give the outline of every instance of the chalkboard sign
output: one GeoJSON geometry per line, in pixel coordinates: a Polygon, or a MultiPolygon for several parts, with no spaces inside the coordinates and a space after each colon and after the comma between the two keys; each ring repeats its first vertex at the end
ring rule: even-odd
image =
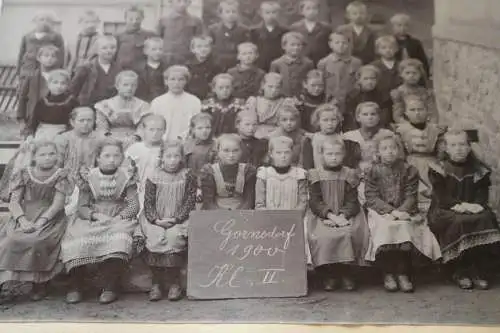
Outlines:
{"type": "Polygon", "coordinates": [[[188,284],[187,291],[188,297],[198,299],[258,298],[269,297],[298,297],[307,295],[307,272],[305,252],[303,219],[300,212],[294,211],[195,211],[190,218],[189,233],[188,284]]]}

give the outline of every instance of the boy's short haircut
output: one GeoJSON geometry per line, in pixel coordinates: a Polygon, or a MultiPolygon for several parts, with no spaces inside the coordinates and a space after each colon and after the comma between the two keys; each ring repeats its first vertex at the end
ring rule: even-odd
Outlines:
{"type": "Polygon", "coordinates": [[[305,43],[305,40],[304,35],[299,32],[293,31],[289,31],[291,32],[288,32],[283,35],[281,43],[282,47],[285,47],[290,40],[297,40],[303,44],[305,43]]]}
{"type": "Polygon", "coordinates": [[[286,136],[275,136],[277,137],[272,137],[269,139],[268,148],[269,154],[271,154],[275,148],[276,146],[283,145],[287,146],[289,149],[293,149],[293,147],[294,143],[292,139],[286,136]]]}
{"type": "Polygon", "coordinates": [[[360,1],[351,1],[346,7],[346,13],[348,13],[353,10],[355,9],[359,9],[366,10],[368,9],[366,4],[364,2],[360,1]]]}
{"type": "Polygon", "coordinates": [[[361,103],[356,107],[355,114],[356,119],[364,108],[371,108],[375,109],[378,114],[380,115],[381,110],[379,105],[377,103],[373,102],[364,102],[362,103],[361,103]]]}
{"type": "Polygon", "coordinates": [[[35,14],[35,15],[32,20],[35,21],[41,18],[45,18],[49,20],[52,24],[56,23],[56,16],[54,12],[48,11],[44,10],[46,11],[41,11],[35,14]]]}
{"type": "Polygon", "coordinates": [[[126,18],[127,14],[132,12],[140,14],[143,19],[144,19],[145,16],[144,9],[137,5],[132,5],[128,7],[127,7],[124,12],[124,17],[126,18]]]}
{"type": "Polygon", "coordinates": [[[216,151],[219,152],[221,147],[222,143],[226,141],[231,141],[235,143],[241,148],[242,144],[242,140],[239,135],[235,134],[231,133],[233,134],[223,133],[225,134],[221,134],[216,140],[216,151]]]}
{"type": "Polygon", "coordinates": [[[272,0],[268,1],[262,1],[259,7],[259,12],[261,12],[263,7],[263,6],[267,6],[278,7],[276,8],[281,9],[281,3],[280,5],[279,1],[273,0],[275,1],[272,0]]]}
{"type": "Polygon", "coordinates": [[[217,81],[222,79],[226,79],[231,81],[231,85],[233,85],[234,81],[234,77],[231,75],[227,73],[219,73],[213,78],[210,84],[211,84],[211,88],[214,89],[216,84],[217,84],[217,81]]]}
{"type": "Polygon", "coordinates": [[[346,32],[345,32],[341,30],[336,30],[338,31],[333,31],[329,36],[329,42],[333,41],[335,37],[336,38],[343,38],[348,42],[350,42],[350,39],[346,32]]]}
{"type": "Polygon", "coordinates": [[[356,73],[356,80],[359,81],[363,74],[363,73],[368,72],[376,73],[375,74],[378,79],[380,75],[380,69],[373,65],[369,64],[361,67],[360,67],[356,73]]]}
{"type": "Polygon", "coordinates": [[[46,53],[50,53],[57,57],[61,51],[58,47],[52,44],[45,44],[47,45],[43,45],[38,49],[37,54],[37,60],[42,54],[46,53]]]}
{"type": "Polygon", "coordinates": [[[390,22],[392,24],[404,22],[405,23],[409,23],[411,22],[411,18],[410,15],[403,13],[397,13],[391,17],[390,22]]]}
{"type": "Polygon", "coordinates": [[[299,12],[301,13],[303,10],[306,4],[311,3],[317,6],[321,5],[319,4],[321,3],[317,0],[301,0],[299,4],[299,12]]]}
{"type": "Polygon", "coordinates": [[[85,19],[91,19],[97,22],[100,22],[100,18],[94,10],[86,10],[80,15],[78,23],[82,23],[85,19]]]}
{"type": "Polygon", "coordinates": [[[131,70],[125,70],[118,73],[115,78],[115,86],[117,86],[120,82],[122,80],[125,78],[131,78],[137,81],[139,77],[137,73],[131,70]]]}
{"type": "Polygon", "coordinates": [[[319,126],[319,122],[321,115],[325,112],[331,112],[335,113],[338,121],[338,123],[337,127],[339,127],[341,124],[344,118],[340,109],[335,103],[326,103],[317,107],[311,116],[311,123],[314,128],[318,130],[320,129],[319,126]]]}
{"type": "Polygon", "coordinates": [[[162,38],[157,36],[153,36],[146,39],[144,43],[144,47],[145,49],[151,45],[153,43],[159,43],[163,48],[163,40],[162,38]]]}
{"type": "Polygon", "coordinates": [[[240,6],[238,0],[222,0],[218,2],[220,3],[219,4],[217,8],[217,12],[220,14],[222,11],[222,9],[224,6],[235,7],[238,11],[240,6]]]}
{"type": "Polygon", "coordinates": [[[164,78],[168,78],[170,74],[174,72],[182,74],[188,82],[191,78],[191,74],[188,68],[188,67],[181,65],[174,65],[169,67],[164,71],[163,76],[164,78]]]}
{"type": "Polygon", "coordinates": [[[57,77],[62,78],[68,83],[71,81],[71,75],[67,70],[63,69],[57,69],[50,71],[48,74],[47,81],[50,82],[55,78],[57,77]]]}
{"type": "Polygon", "coordinates": [[[190,45],[190,49],[193,49],[195,42],[199,41],[203,41],[208,43],[211,45],[213,45],[214,40],[212,39],[214,38],[209,35],[196,35],[191,38],[190,45]]]}
{"type": "Polygon", "coordinates": [[[379,37],[378,37],[375,42],[376,49],[378,50],[381,46],[381,45],[386,44],[386,43],[391,44],[397,48],[398,48],[398,44],[396,38],[392,35],[384,35],[379,37]]]}
{"type": "Polygon", "coordinates": [[[151,122],[156,121],[161,122],[164,128],[166,129],[166,125],[167,125],[166,119],[162,116],[157,114],[151,113],[147,113],[141,117],[139,122],[139,126],[143,128],[146,128],[147,124],[151,122]]]}
{"type": "Polygon", "coordinates": [[[304,80],[306,83],[310,80],[313,79],[318,79],[324,82],[324,76],[323,72],[317,69],[311,69],[307,74],[304,80]]]}
{"type": "Polygon", "coordinates": [[[238,43],[237,49],[238,53],[240,53],[242,49],[247,48],[251,48],[256,52],[258,52],[258,46],[251,42],[244,42],[239,44],[238,43]]]}

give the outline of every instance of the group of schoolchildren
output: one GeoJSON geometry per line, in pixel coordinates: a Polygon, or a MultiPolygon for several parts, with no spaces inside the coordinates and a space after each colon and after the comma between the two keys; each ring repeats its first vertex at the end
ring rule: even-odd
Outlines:
{"type": "Polygon", "coordinates": [[[447,266],[460,289],[488,289],[487,268],[493,248],[500,240],[498,221],[487,203],[491,171],[473,155],[469,131],[439,127],[432,94],[427,86],[429,67],[421,43],[408,34],[409,16],[397,13],[391,20],[393,34],[378,36],[367,26],[367,7],[356,0],[345,9],[349,24],[334,29],[318,20],[320,4],[315,0],[301,0],[300,9],[304,19],[286,28],[277,23],[280,9],[278,1],[263,1],[260,7],[261,24],[250,30],[240,24],[237,0],[221,0],[218,9],[221,21],[205,29],[201,21],[187,13],[190,0],[173,0],[171,13],[160,21],[157,35],[140,28],[145,13],[135,6],[125,12],[125,31],[115,36],[98,34],[96,13],[87,11],[80,21],[84,27],[66,65],[62,38],[51,29],[51,17],[42,15],[35,18],[36,30],[24,37],[19,62],[20,80],[18,117],[27,140],[3,175],[4,198],[9,201],[10,216],[0,226],[0,283],[7,289],[7,281],[33,282],[32,300],[40,300],[46,295],[48,282],[62,271],[69,276],[68,304],[82,302],[86,275],[96,268],[105,284],[98,300],[105,305],[118,299],[120,281],[131,259],[138,256],[152,269],[151,301],[182,299],[180,272],[186,262],[189,216],[193,210],[245,209],[300,210],[305,220],[308,261],[322,279],[325,290],[355,290],[354,272],[357,266],[374,265],[382,270],[385,290],[413,292],[412,272],[419,262],[441,261],[447,266]]]}

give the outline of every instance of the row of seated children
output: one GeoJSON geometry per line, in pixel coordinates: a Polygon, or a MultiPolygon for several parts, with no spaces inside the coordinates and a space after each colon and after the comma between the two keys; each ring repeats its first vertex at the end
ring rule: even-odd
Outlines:
{"type": "MultiPolygon", "coordinates": [[[[350,134],[339,135],[337,129],[342,121],[342,115],[334,104],[321,105],[313,116],[321,131],[297,143],[294,136],[299,132],[300,113],[290,103],[280,110],[278,131],[269,139],[267,164],[243,163],[244,139],[252,136],[257,128],[255,113],[241,111],[237,117],[238,134],[222,134],[208,151],[197,150],[208,163],[193,163],[185,153],[188,142],[162,141],[167,125],[164,118],[153,113],[142,116],[139,132],[143,140],[139,149],[133,145],[126,151],[122,142],[112,137],[103,138],[94,132],[95,111],[86,107],[75,108],[71,117],[72,130],[57,136],[55,142],[34,140],[29,164],[17,171],[10,181],[10,216],[0,231],[0,282],[15,281],[34,282],[32,298],[38,300],[44,297],[46,283],[63,270],[70,275],[69,304],[82,301],[83,279],[90,265],[97,264],[106,282],[99,302],[110,303],[117,299],[120,278],[133,254],[141,256],[153,273],[153,283],[149,296],[151,301],[162,299],[164,282],[168,279],[168,298],[175,301],[183,297],[178,275],[186,250],[189,213],[194,209],[196,200],[201,198],[201,209],[295,209],[304,212],[311,260],[323,278],[326,291],[334,289],[340,280],[344,289],[353,290],[356,285],[352,278],[352,267],[368,262],[383,269],[385,290],[411,292],[414,288],[410,276],[415,257],[423,256],[431,260],[441,260],[452,269],[453,278],[461,288],[488,288],[487,269],[491,247],[500,241],[500,233],[495,215],[488,206],[489,169],[475,158],[466,132],[450,129],[443,135],[444,151],[441,161],[434,160],[427,168],[431,189],[431,204],[427,214],[418,208],[419,170],[405,160],[400,139],[394,134],[377,126],[379,107],[369,102],[358,106],[357,118],[361,125],[359,135],[374,134],[371,167],[360,173],[344,164],[354,155],[347,150],[350,134]],[[307,140],[311,142],[313,163],[306,171],[300,161],[307,140]],[[74,194],[78,197],[74,213],[65,216],[65,204],[74,194]],[[360,203],[360,177],[364,182],[364,204],[360,203]],[[134,169],[124,162],[126,155],[137,162],[134,169]],[[198,164],[199,171],[184,167],[198,164]],[[477,233],[485,235],[478,240],[477,233]]],[[[196,144],[209,142],[213,124],[209,114],[201,113],[191,121],[191,133],[196,144]]],[[[424,103],[415,97],[407,106],[406,115],[416,130],[426,121],[424,103]]],[[[420,156],[423,136],[415,135],[411,141],[417,148],[415,158],[420,156]]]]}
{"type": "MultiPolygon", "coordinates": [[[[132,6],[126,9],[124,17],[125,30],[116,34],[119,45],[117,61],[120,65],[127,66],[143,61],[143,49],[145,40],[153,36],[161,37],[164,48],[164,59],[170,64],[187,64],[186,60],[197,66],[203,63],[190,55],[190,42],[194,36],[207,32],[214,40],[214,60],[217,65],[226,70],[236,65],[237,45],[246,41],[250,41],[257,45],[260,55],[257,66],[267,72],[272,61],[282,56],[280,45],[282,36],[289,31],[301,32],[307,41],[305,55],[316,64],[329,53],[328,44],[329,35],[333,30],[329,24],[320,21],[320,3],[316,0],[301,0],[299,11],[304,18],[288,27],[282,26],[279,22],[281,8],[278,1],[262,1],[258,12],[263,21],[254,28],[247,28],[240,23],[239,4],[237,0],[224,0],[219,3],[218,10],[220,21],[205,29],[202,20],[189,14],[188,10],[191,0],[176,0],[171,2],[171,13],[159,21],[155,32],[143,29],[144,11],[138,6],[132,6]]],[[[21,77],[28,75],[36,66],[36,54],[39,47],[45,44],[53,44],[65,51],[60,54],[58,61],[61,66],[65,62],[71,72],[95,55],[94,44],[99,34],[98,29],[101,22],[99,16],[91,10],[83,13],[80,19],[82,30],[78,33],[75,43],[65,43],[60,33],[54,31],[55,19],[50,13],[41,13],[34,18],[35,30],[23,36],[17,64],[21,77]]],[[[353,55],[366,64],[376,60],[375,47],[376,34],[368,27],[368,7],[362,1],[354,1],[346,7],[346,17],[349,23],[336,29],[347,34],[352,42],[353,55]]],[[[405,14],[397,14],[391,20],[391,29],[399,44],[398,61],[407,57],[421,59],[429,75],[429,66],[421,42],[408,34],[409,16],[405,14]]]]}

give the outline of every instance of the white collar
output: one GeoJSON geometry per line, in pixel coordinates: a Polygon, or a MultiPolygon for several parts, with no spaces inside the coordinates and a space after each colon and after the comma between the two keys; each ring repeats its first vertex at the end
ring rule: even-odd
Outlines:
{"type": "Polygon", "coordinates": [[[395,60],[389,60],[381,59],[382,62],[387,68],[392,69],[394,68],[395,64],[395,60]]]}
{"type": "Polygon", "coordinates": [[[317,22],[312,22],[304,21],[305,25],[306,28],[308,32],[312,32],[316,26],[317,24],[317,22]]]}
{"type": "Polygon", "coordinates": [[[361,27],[353,25],[353,29],[354,31],[358,36],[363,32],[364,28],[362,25],[361,27]]]}
{"type": "Polygon", "coordinates": [[[111,64],[102,64],[98,59],[98,62],[99,64],[106,74],[108,73],[111,66],[111,64]]]}
{"type": "Polygon", "coordinates": [[[271,32],[275,30],[276,28],[275,26],[271,26],[265,25],[266,30],[269,32],[271,32]]]}
{"type": "Polygon", "coordinates": [[[150,63],[148,60],[147,65],[150,67],[154,69],[158,69],[160,66],[160,62],[155,63],[151,62],[150,63]]]}
{"type": "Polygon", "coordinates": [[[41,39],[47,35],[47,33],[45,32],[34,32],[34,35],[36,39],[41,39]]]}

